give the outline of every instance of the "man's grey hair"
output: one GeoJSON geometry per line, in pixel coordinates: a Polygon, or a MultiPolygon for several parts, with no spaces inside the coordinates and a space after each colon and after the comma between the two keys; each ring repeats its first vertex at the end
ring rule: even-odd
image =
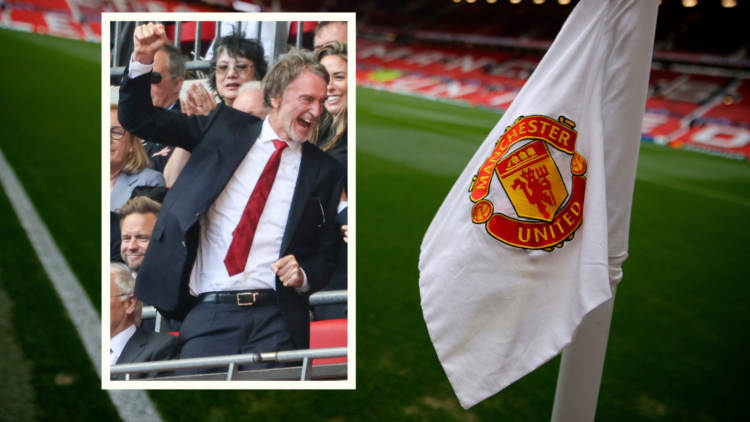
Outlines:
{"type": "Polygon", "coordinates": [[[274,65],[274,66],[263,79],[264,97],[264,104],[268,109],[272,108],[272,104],[271,99],[277,98],[281,98],[284,92],[289,86],[293,80],[299,76],[303,71],[307,70],[320,77],[325,80],[326,86],[329,84],[330,78],[326,68],[316,62],[306,54],[304,50],[299,50],[292,48],[286,56],[274,65]]]}
{"type": "Polygon", "coordinates": [[[110,274],[115,274],[114,282],[122,295],[121,300],[125,300],[127,297],[126,295],[132,294],[134,292],[135,280],[127,266],[121,263],[111,262],[110,265],[110,274]]]}
{"type": "Polygon", "coordinates": [[[251,91],[254,90],[262,90],[263,88],[261,81],[250,81],[241,85],[237,92],[238,96],[245,92],[251,91]]]}
{"type": "MultiPolygon", "coordinates": [[[[134,293],[135,279],[127,266],[121,263],[111,262],[110,265],[110,274],[115,274],[114,282],[122,295],[119,299],[123,301],[127,299],[129,295],[134,293]]],[[[141,301],[137,301],[135,311],[133,316],[136,326],[140,326],[142,318],[142,308],[143,304],[141,301]]]]}
{"type": "Polygon", "coordinates": [[[180,50],[171,44],[166,44],[159,49],[163,51],[168,54],[168,62],[167,67],[169,71],[170,75],[168,76],[176,77],[180,77],[184,78],[186,73],[186,66],[187,58],[183,56],[180,50]]]}

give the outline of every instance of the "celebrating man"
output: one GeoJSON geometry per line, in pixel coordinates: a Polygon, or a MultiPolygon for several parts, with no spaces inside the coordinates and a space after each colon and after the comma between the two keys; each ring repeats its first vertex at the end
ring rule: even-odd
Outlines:
{"type": "Polygon", "coordinates": [[[220,104],[207,116],[187,116],[153,107],[150,100],[149,79],[155,53],[167,41],[163,26],[150,23],[137,28],[134,35],[134,52],[120,91],[120,123],[137,136],[186,149],[194,154],[167,196],[154,230],[148,254],[143,262],[136,287],[136,296],[155,306],[168,317],[185,320],[179,336],[184,342],[181,358],[309,348],[309,295],[325,286],[336,263],[338,230],[334,219],[343,181],[343,169],[334,159],[305,141],[323,109],[329,77],[325,69],[299,53],[291,53],[273,67],[264,80],[265,102],[270,114],[263,120],[220,104]]]}

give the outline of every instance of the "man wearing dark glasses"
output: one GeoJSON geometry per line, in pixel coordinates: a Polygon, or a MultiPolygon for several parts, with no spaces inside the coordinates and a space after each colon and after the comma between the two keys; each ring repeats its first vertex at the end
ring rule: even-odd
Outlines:
{"type": "MultiPolygon", "coordinates": [[[[178,112],[181,112],[179,100],[180,91],[183,84],[186,70],[186,59],[177,48],[170,44],[165,44],[156,54],[154,60],[154,69],[151,75],[151,93],[152,101],[155,106],[178,112]]],[[[163,172],[165,166],[174,149],[166,145],[145,140],[143,144],[155,171],[163,172]]]]}

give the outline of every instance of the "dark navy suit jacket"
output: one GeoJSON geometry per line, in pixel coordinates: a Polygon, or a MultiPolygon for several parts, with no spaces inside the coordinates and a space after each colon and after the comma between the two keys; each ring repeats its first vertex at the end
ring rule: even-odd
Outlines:
{"type": "MultiPolygon", "coordinates": [[[[171,335],[146,331],[136,326],[136,330],[123,349],[116,363],[117,364],[150,362],[173,359],[179,355],[178,338],[171,335]]],[[[157,375],[153,373],[142,374],[131,374],[131,379],[144,378],[151,378],[157,375]]],[[[124,380],[126,375],[123,374],[111,377],[114,380],[124,380]]]]}

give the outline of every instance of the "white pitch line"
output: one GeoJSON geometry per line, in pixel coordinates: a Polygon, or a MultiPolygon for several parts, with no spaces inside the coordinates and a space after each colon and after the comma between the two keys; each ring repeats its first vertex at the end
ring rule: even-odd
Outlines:
{"type": "MultiPolygon", "coordinates": [[[[31,243],[49,278],[58,294],[83,342],[84,347],[100,377],[101,377],[101,321],[84,290],[62,255],[4,155],[0,149],[0,181],[31,243]]],[[[162,422],[161,417],[146,393],[138,390],[108,390],[111,399],[116,407],[121,418],[126,422],[162,422]]]]}

